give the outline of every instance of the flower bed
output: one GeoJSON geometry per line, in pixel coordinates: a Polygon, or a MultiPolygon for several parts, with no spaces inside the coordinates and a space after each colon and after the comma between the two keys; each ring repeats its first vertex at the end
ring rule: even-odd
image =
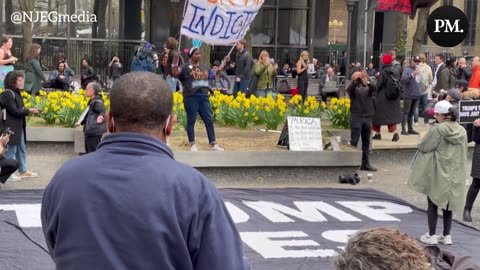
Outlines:
{"type": "MultiPolygon", "coordinates": [[[[234,126],[243,129],[253,126],[263,126],[271,130],[275,130],[284,123],[287,116],[316,117],[331,121],[333,128],[349,128],[350,106],[350,100],[346,98],[333,98],[328,108],[324,102],[320,103],[310,95],[303,104],[300,95],[293,96],[287,103],[284,96],[279,94],[274,98],[270,95],[266,98],[252,96],[248,98],[241,92],[235,97],[222,94],[217,90],[210,96],[210,100],[214,114],[214,121],[221,126],[234,126]]],[[[50,92],[40,91],[39,96],[33,97],[26,92],[21,93],[26,108],[36,108],[42,111],[38,116],[48,125],[60,124],[65,127],[74,127],[81,114],[87,106],[88,101],[82,89],[77,94],[62,91],[50,92]]],[[[177,91],[174,95],[174,105],[173,110],[178,119],[179,127],[186,129],[186,114],[183,102],[183,96],[177,91]]],[[[110,107],[110,101],[107,95],[102,95],[107,111],[110,107]]]]}

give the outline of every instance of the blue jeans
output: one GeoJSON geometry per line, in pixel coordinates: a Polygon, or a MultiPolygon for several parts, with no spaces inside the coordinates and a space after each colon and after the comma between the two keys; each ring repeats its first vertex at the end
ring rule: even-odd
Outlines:
{"type": "MultiPolygon", "coordinates": [[[[420,105],[421,103],[422,111],[423,109],[424,111],[428,104],[428,100],[427,95],[424,95],[420,98],[419,103],[420,105]]],[[[418,123],[419,119],[419,107],[418,105],[414,115],[414,122],[417,123],[418,123]]],[[[424,118],[424,123],[427,124],[429,123],[429,119],[431,118],[425,117],[424,118]]]]}
{"type": "Polygon", "coordinates": [[[5,158],[10,159],[14,159],[18,161],[20,165],[19,170],[20,173],[24,173],[27,171],[26,160],[25,136],[24,132],[22,130],[21,139],[21,143],[19,144],[8,144],[8,149],[5,154],[5,158]]]}
{"type": "Polygon", "coordinates": [[[240,91],[244,93],[246,93],[247,87],[248,89],[249,81],[250,80],[242,80],[239,82],[235,82],[233,88],[233,94],[236,98],[238,92],[240,91]]]}
{"type": "Polygon", "coordinates": [[[184,104],[187,116],[187,133],[190,144],[195,144],[195,123],[197,118],[197,114],[199,114],[205,125],[207,132],[209,143],[212,144],[216,143],[213,121],[213,114],[210,102],[207,94],[201,94],[197,93],[193,95],[184,98],[184,104]]]}
{"type": "Polygon", "coordinates": [[[261,97],[266,98],[268,95],[269,94],[273,97],[273,91],[270,89],[265,89],[263,90],[256,90],[255,95],[257,97],[261,97]]]}
{"type": "Polygon", "coordinates": [[[167,76],[166,81],[170,87],[172,91],[172,92],[176,92],[177,86],[177,79],[173,77],[169,76],[167,76]]]}

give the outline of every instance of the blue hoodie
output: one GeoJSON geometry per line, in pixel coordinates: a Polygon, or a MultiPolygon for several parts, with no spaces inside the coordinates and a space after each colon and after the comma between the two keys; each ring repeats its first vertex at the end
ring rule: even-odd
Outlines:
{"type": "Polygon", "coordinates": [[[423,96],[422,95],[422,84],[421,82],[417,82],[415,77],[412,76],[412,74],[415,70],[415,68],[411,66],[408,66],[408,67],[404,69],[402,76],[403,90],[404,94],[404,98],[409,99],[418,99],[423,96]]]}
{"type": "Polygon", "coordinates": [[[214,187],[207,178],[193,168],[175,161],[171,150],[158,139],[145,135],[130,133],[120,133],[107,136],[99,146],[97,151],[67,162],[59,169],[45,191],[43,197],[41,216],[44,234],[50,253],[59,270],[92,269],[112,270],[129,269],[180,269],[184,270],[197,269],[250,269],[243,257],[242,244],[239,234],[222,200],[214,187]]]}

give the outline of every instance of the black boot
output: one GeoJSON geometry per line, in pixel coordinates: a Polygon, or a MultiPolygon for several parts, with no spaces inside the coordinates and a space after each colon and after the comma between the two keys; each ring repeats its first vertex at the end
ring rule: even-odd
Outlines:
{"type": "Polygon", "coordinates": [[[360,168],[360,170],[367,171],[369,171],[374,172],[378,170],[369,163],[364,163],[366,164],[362,164],[360,168]]]}
{"type": "Polygon", "coordinates": [[[381,140],[381,135],[382,134],[378,133],[376,134],[371,138],[374,140],[381,140]]]}
{"type": "Polygon", "coordinates": [[[399,140],[399,136],[398,133],[395,133],[392,139],[393,142],[395,142],[399,140]]]}
{"type": "Polygon", "coordinates": [[[463,220],[466,222],[472,222],[471,213],[471,209],[469,209],[465,208],[464,211],[463,216],[463,220]]]}
{"type": "Polygon", "coordinates": [[[363,149],[362,156],[362,163],[360,169],[360,170],[367,171],[371,171],[373,172],[378,170],[369,163],[369,158],[368,154],[369,150],[365,149],[363,149]]]}

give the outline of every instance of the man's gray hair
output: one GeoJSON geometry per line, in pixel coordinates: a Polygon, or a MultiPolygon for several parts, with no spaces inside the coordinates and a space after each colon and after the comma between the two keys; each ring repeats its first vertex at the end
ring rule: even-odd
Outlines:
{"type": "Polygon", "coordinates": [[[99,93],[102,91],[101,87],[98,83],[94,82],[92,82],[88,84],[87,87],[90,86],[94,92],[95,95],[101,94],[99,93]]]}

